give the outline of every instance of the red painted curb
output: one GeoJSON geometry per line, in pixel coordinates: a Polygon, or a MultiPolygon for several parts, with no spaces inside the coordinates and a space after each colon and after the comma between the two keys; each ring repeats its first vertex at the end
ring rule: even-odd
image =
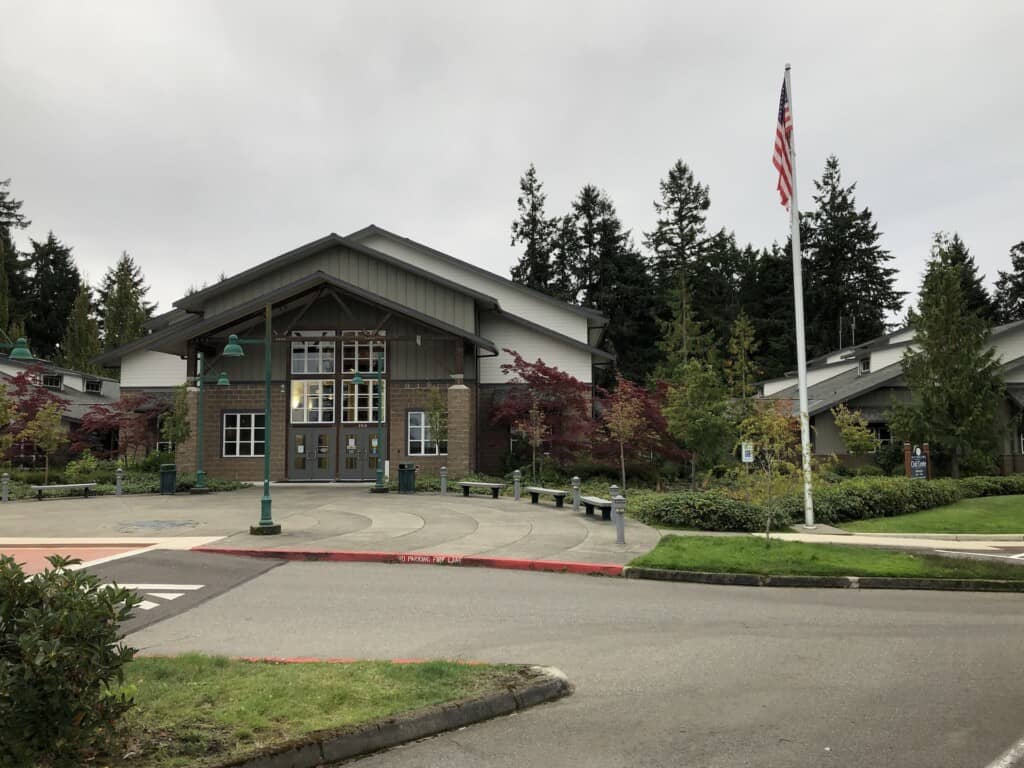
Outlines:
{"type": "Polygon", "coordinates": [[[191,551],[239,556],[258,557],[303,561],[359,562],[440,565],[568,573],[588,575],[621,576],[624,566],[620,565],[541,560],[437,554],[360,551],[267,549],[261,548],[242,548],[199,546],[191,551]]]}

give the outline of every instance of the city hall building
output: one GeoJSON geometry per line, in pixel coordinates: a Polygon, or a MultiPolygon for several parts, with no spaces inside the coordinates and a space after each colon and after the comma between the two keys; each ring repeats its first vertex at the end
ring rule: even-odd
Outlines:
{"type": "Polygon", "coordinates": [[[411,462],[433,475],[444,464],[454,479],[471,471],[502,472],[514,437],[507,427],[492,426],[490,415],[494,404],[512,384],[502,368],[514,350],[529,361],[542,360],[590,384],[595,366],[607,365],[613,357],[600,347],[607,322],[599,313],[563,302],[394,233],[372,226],[346,236],[328,235],[176,301],[173,310],[150,320],[147,336],[100,356],[97,363],[120,368],[121,391],[168,394],[178,385],[188,383],[192,438],[175,449],[179,471],[194,471],[200,442],[207,476],[248,480],[262,479],[265,452],[269,451],[273,481],[366,481],[374,478],[379,461],[393,478],[399,463],[411,462]],[[266,334],[268,316],[270,329],[271,430],[265,430],[266,334]],[[447,419],[447,440],[434,439],[430,415],[440,401],[447,419]],[[242,356],[224,355],[231,336],[237,336],[242,356]],[[198,390],[201,359],[203,396],[198,390]]]}

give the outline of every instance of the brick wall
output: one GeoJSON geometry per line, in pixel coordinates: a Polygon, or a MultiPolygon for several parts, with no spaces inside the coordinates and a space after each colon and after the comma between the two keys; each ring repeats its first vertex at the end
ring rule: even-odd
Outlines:
{"type": "Polygon", "coordinates": [[[471,384],[456,394],[456,399],[462,402],[462,416],[449,412],[449,454],[440,456],[407,456],[407,413],[411,410],[428,410],[431,387],[439,389],[447,404],[450,392],[446,384],[436,383],[432,385],[427,383],[391,382],[390,387],[388,409],[391,421],[388,428],[390,468],[392,478],[397,477],[398,463],[413,462],[419,467],[420,474],[437,477],[441,466],[449,467],[449,477],[453,479],[472,471],[476,435],[472,427],[475,422],[475,385],[471,384]]]}

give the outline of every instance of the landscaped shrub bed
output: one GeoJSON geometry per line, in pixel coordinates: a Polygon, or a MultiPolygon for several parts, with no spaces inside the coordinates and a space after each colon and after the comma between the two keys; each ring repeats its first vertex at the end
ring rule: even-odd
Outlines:
{"type": "MultiPolygon", "coordinates": [[[[702,530],[733,531],[763,531],[766,525],[766,512],[762,506],[735,499],[718,491],[678,491],[661,494],[644,494],[628,500],[627,508],[632,516],[646,523],[657,526],[661,525],[702,530]]],[[[771,524],[773,528],[788,524],[789,518],[777,512],[771,524]]]]}

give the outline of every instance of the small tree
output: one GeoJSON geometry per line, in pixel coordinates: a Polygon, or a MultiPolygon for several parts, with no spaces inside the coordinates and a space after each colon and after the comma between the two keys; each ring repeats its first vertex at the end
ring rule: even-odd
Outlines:
{"type": "Polygon", "coordinates": [[[868,423],[859,410],[850,411],[845,403],[841,403],[831,410],[835,423],[848,453],[856,455],[870,452],[876,449],[878,442],[874,434],[868,427],[868,423]]]}
{"type": "Polygon", "coordinates": [[[428,403],[426,417],[431,437],[438,448],[438,452],[441,453],[441,445],[447,443],[448,437],[448,414],[446,401],[439,388],[431,388],[428,403]]]}
{"type": "Polygon", "coordinates": [[[50,456],[69,442],[68,434],[62,423],[61,416],[62,410],[58,404],[52,402],[43,406],[17,437],[17,441],[25,441],[32,442],[44,455],[44,484],[48,483],[48,469],[50,456]]]}
{"type": "Polygon", "coordinates": [[[12,429],[12,424],[15,418],[15,403],[7,394],[7,388],[5,384],[0,383],[0,457],[6,456],[14,441],[15,435],[12,429]]]}
{"type": "Polygon", "coordinates": [[[622,488],[626,489],[626,457],[627,445],[631,445],[649,436],[651,431],[646,412],[647,391],[624,378],[621,374],[616,374],[616,390],[605,402],[602,419],[612,441],[617,445],[621,476],[622,488]]]}
{"type": "Polygon", "coordinates": [[[537,454],[550,434],[550,428],[546,422],[546,417],[538,398],[535,396],[525,419],[516,423],[516,428],[524,437],[531,448],[531,468],[532,482],[538,483],[538,471],[537,454]]]}
{"type": "Polygon", "coordinates": [[[666,410],[668,425],[672,432],[681,442],[689,454],[691,488],[695,487],[697,466],[708,467],[727,458],[735,444],[735,425],[726,388],[717,370],[711,364],[692,358],[681,368],[681,378],[669,388],[666,410]]]}
{"type": "Polygon", "coordinates": [[[766,547],[770,545],[770,533],[774,510],[773,494],[775,477],[783,466],[792,467],[799,450],[798,430],[788,401],[761,400],[756,402],[753,412],[740,423],[740,433],[743,441],[753,443],[755,451],[755,465],[765,478],[767,492],[765,521],[766,547]]]}
{"type": "Polygon", "coordinates": [[[173,443],[176,447],[190,438],[192,433],[188,403],[188,388],[185,384],[176,386],[171,410],[164,415],[161,426],[161,435],[165,441],[173,443]]]}

